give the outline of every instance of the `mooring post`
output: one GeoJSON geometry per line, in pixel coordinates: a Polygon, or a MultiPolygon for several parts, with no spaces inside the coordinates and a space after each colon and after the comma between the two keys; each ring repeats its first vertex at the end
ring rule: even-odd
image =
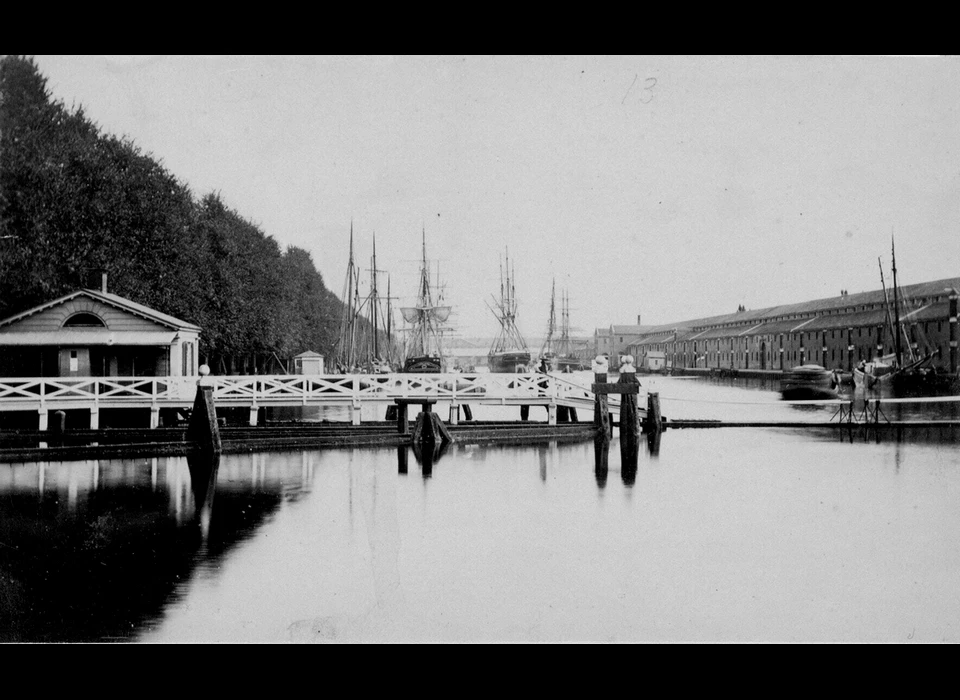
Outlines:
{"type": "Polygon", "coordinates": [[[949,341],[949,371],[956,376],[958,372],[958,335],[957,331],[958,321],[958,290],[952,287],[952,292],[949,297],[949,317],[948,321],[949,341]]]}
{"type": "Polygon", "coordinates": [[[651,432],[661,432],[663,425],[661,413],[659,396],[658,392],[648,392],[647,406],[646,429],[651,432]]]}
{"type": "Polygon", "coordinates": [[[412,442],[430,444],[439,443],[444,444],[453,442],[453,438],[440,418],[432,409],[432,405],[436,399],[422,401],[422,410],[417,417],[412,436],[412,442]]]}
{"type": "Polygon", "coordinates": [[[460,406],[455,402],[451,402],[449,409],[449,417],[448,419],[450,424],[456,426],[459,422],[460,406]]]}
{"type": "MultiPolygon", "coordinates": [[[[621,445],[624,441],[634,445],[638,444],[640,430],[638,416],[637,393],[625,393],[621,395],[620,412],[620,433],[621,445]]],[[[625,355],[621,360],[618,384],[639,385],[634,364],[634,358],[630,355],[625,355]]]]}
{"type": "MultiPolygon", "coordinates": [[[[594,424],[599,433],[605,440],[609,439],[611,430],[607,395],[595,392],[594,420],[594,424]]],[[[608,361],[603,355],[599,355],[591,362],[594,375],[594,382],[597,384],[603,384],[607,382],[608,361]]]]}
{"type": "Polygon", "coordinates": [[[186,437],[198,447],[218,453],[222,452],[222,444],[213,396],[213,387],[207,378],[210,371],[208,365],[202,365],[199,369],[200,378],[197,383],[197,391],[186,437]]]}

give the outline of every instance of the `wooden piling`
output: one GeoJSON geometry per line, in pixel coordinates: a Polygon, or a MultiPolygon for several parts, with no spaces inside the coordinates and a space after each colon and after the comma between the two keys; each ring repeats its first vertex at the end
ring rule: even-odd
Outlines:
{"type": "MultiPolygon", "coordinates": [[[[611,430],[608,400],[607,394],[595,393],[594,420],[594,424],[598,430],[598,434],[609,440],[611,430]]],[[[607,372],[595,373],[595,384],[605,384],[607,381],[607,372]]]]}
{"type": "Polygon", "coordinates": [[[663,428],[663,422],[661,414],[659,395],[658,392],[648,392],[647,413],[645,424],[645,430],[648,432],[661,432],[663,428]]]}
{"type": "Polygon", "coordinates": [[[222,452],[222,444],[213,396],[213,386],[198,385],[193,408],[186,436],[187,440],[194,443],[197,447],[217,453],[222,452]]]}
{"type": "Polygon", "coordinates": [[[949,297],[949,316],[948,321],[949,343],[949,371],[956,377],[958,374],[958,333],[957,329],[958,323],[958,291],[954,288],[949,297]]]}
{"type": "MultiPolygon", "coordinates": [[[[638,445],[640,429],[638,415],[637,393],[621,393],[620,416],[619,422],[621,443],[626,440],[638,445]]],[[[621,372],[618,384],[623,385],[640,385],[634,371],[621,372]]]]}

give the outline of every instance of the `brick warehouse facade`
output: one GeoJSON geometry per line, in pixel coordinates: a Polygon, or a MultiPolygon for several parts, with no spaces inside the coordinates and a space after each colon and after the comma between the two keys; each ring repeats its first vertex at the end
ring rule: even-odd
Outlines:
{"type": "MultiPolygon", "coordinates": [[[[665,356],[667,367],[766,370],[778,371],[805,364],[817,364],[830,368],[849,370],[860,361],[893,352],[895,339],[888,329],[887,306],[883,289],[757,310],[741,310],[732,314],[657,326],[614,326],[596,331],[596,352],[609,352],[613,364],[623,354],[633,354],[639,367],[648,367],[652,357],[665,356]]],[[[960,287],[960,277],[901,287],[900,320],[906,339],[901,340],[904,356],[910,358],[911,349],[919,356],[934,354],[931,366],[956,373],[956,296],[960,287]],[[951,317],[951,295],[955,313],[951,317]],[[954,344],[951,349],[951,326],[954,344]]]]}

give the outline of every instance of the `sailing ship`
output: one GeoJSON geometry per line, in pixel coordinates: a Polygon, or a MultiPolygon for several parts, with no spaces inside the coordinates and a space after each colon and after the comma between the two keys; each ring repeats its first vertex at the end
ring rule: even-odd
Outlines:
{"type": "Polygon", "coordinates": [[[853,370],[854,384],[869,389],[880,387],[891,387],[898,393],[914,393],[940,388],[940,384],[949,385],[949,378],[929,366],[935,354],[928,352],[921,356],[917,351],[916,344],[911,342],[903,325],[900,310],[900,291],[898,286],[895,253],[895,243],[892,238],[892,266],[893,282],[892,286],[893,302],[891,306],[884,281],[882,265],[879,260],[887,327],[893,340],[893,352],[876,357],[870,362],[862,362],[853,370]],[[903,338],[907,340],[906,346],[909,354],[909,360],[905,361],[903,338]]]}
{"type": "Polygon", "coordinates": [[[541,370],[550,370],[568,372],[584,369],[582,361],[574,356],[571,347],[569,316],[569,299],[567,293],[562,291],[561,304],[561,320],[559,338],[555,337],[557,333],[556,320],[555,287],[555,280],[552,286],[550,312],[547,333],[539,354],[541,370]]]}
{"type": "Polygon", "coordinates": [[[443,335],[447,329],[444,325],[450,317],[451,307],[443,304],[443,292],[438,280],[436,284],[432,284],[426,254],[424,229],[423,235],[419,285],[415,305],[411,307],[401,307],[400,311],[405,322],[411,326],[405,329],[404,358],[402,371],[406,373],[438,373],[446,371],[446,360],[442,347],[443,335]]]}
{"type": "Polygon", "coordinates": [[[494,299],[495,307],[490,307],[500,324],[500,330],[488,353],[488,368],[491,373],[516,373],[529,371],[531,360],[531,353],[516,324],[517,308],[514,281],[514,274],[510,266],[509,256],[507,253],[505,265],[501,264],[501,287],[499,300],[494,299]]]}
{"type": "Polygon", "coordinates": [[[398,355],[392,327],[392,311],[390,307],[389,280],[387,297],[382,297],[379,291],[378,277],[385,272],[377,267],[375,234],[373,240],[373,252],[371,260],[369,293],[365,296],[360,296],[360,270],[354,259],[353,227],[351,222],[348,266],[342,298],[344,302],[337,341],[335,346],[333,366],[338,373],[382,373],[391,371],[391,364],[397,361],[398,355]]]}

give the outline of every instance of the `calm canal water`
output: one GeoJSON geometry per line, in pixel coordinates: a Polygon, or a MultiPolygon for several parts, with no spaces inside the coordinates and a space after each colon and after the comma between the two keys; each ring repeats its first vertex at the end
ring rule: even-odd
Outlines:
{"type": "MultiPolygon", "coordinates": [[[[0,641],[254,642],[695,641],[767,641],[960,642],[960,453],[956,429],[922,428],[876,436],[833,429],[725,428],[668,430],[656,446],[642,442],[635,473],[622,467],[618,439],[612,440],[605,465],[592,442],[515,446],[455,444],[430,465],[407,448],[308,450],[221,456],[214,490],[200,507],[186,458],[0,464],[0,641]]],[[[776,385],[745,381],[640,377],[645,387],[660,393],[667,417],[822,421],[835,409],[777,403],[776,385]]],[[[894,407],[905,417],[957,417],[955,405],[939,405],[894,407]]]]}

